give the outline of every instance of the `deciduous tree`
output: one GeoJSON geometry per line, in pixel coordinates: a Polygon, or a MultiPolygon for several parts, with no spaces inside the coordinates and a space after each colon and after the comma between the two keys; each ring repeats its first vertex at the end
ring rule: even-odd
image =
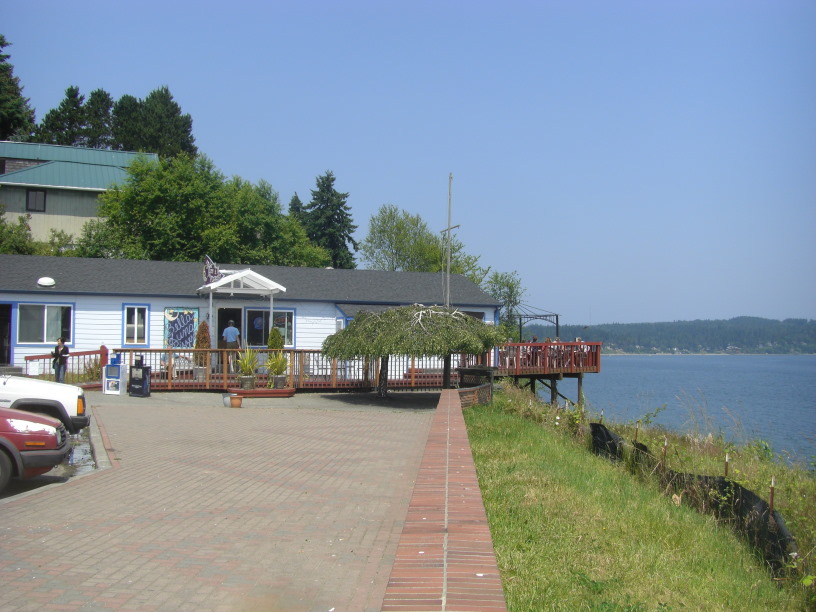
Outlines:
{"type": "Polygon", "coordinates": [[[32,239],[30,227],[29,223],[30,215],[22,215],[17,218],[16,223],[12,222],[8,222],[5,218],[5,206],[0,203],[0,253],[5,254],[20,254],[31,255],[37,252],[36,246],[32,239]]]}
{"type": "Polygon", "coordinates": [[[322,352],[328,357],[341,359],[367,357],[380,359],[381,365],[377,388],[378,396],[387,396],[388,360],[390,355],[406,355],[415,357],[436,356],[445,359],[445,387],[449,386],[450,376],[450,356],[455,353],[482,354],[503,342],[504,337],[497,329],[455,309],[438,306],[412,305],[390,309],[382,313],[362,312],[344,329],[327,338],[323,343],[322,352]]]}
{"type": "Polygon", "coordinates": [[[128,181],[100,195],[100,220],[87,223],[78,244],[78,255],[95,257],[99,256],[174,261],[197,261],[208,255],[223,263],[324,266],[329,260],[327,252],[312,245],[297,222],[282,214],[277,194],[268,183],[253,184],[238,177],[226,179],[204,155],[192,156],[183,154],[172,158],[160,158],[158,162],[139,157],[128,169],[128,181]]]}
{"type": "MultiPolygon", "coordinates": [[[[420,215],[413,215],[393,205],[383,205],[371,219],[368,234],[360,246],[360,251],[366,264],[372,269],[435,272],[443,272],[447,270],[447,237],[443,234],[432,232],[420,215]]],[[[463,244],[454,234],[451,238],[451,273],[464,275],[481,286],[490,270],[479,265],[479,256],[468,255],[463,244]]]]}
{"type": "Polygon", "coordinates": [[[503,327],[507,337],[518,337],[517,322],[518,310],[525,292],[518,274],[514,271],[510,273],[494,272],[488,277],[483,285],[483,289],[490,295],[503,304],[500,314],[500,322],[503,327]]]}
{"type": "Polygon", "coordinates": [[[391,271],[416,271],[429,272],[442,271],[444,264],[444,246],[438,235],[433,233],[419,215],[412,215],[394,205],[383,205],[370,220],[368,234],[359,247],[364,262],[372,269],[391,271]]]}

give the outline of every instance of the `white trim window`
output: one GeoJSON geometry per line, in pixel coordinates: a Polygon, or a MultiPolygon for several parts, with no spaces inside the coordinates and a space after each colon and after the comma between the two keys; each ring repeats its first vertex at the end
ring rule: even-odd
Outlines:
{"type": "Polygon", "coordinates": [[[146,305],[125,305],[123,314],[124,324],[124,339],[123,344],[127,346],[137,345],[144,346],[148,344],[148,335],[149,307],[146,305]]]}
{"type": "MultiPolygon", "coordinates": [[[[269,331],[269,308],[265,309],[246,309],[246,320],[247,324],[245,334],[248,345],[253,346],[267,346],[269,331]]],[[[282,310],[274,309],[274,325],[284,337],[284,345],[291,348],[294,344],[294,310],[282,310]]]]}
{"type": "Polygon", "coordinates": [[[73,315],[73,306],[62,304],[33,304],[27,303],[18,305],[18,344],[48,344],[55,343],[58,337],[62,337],[66,343],[70,343],[72,339],[73,315]]]}

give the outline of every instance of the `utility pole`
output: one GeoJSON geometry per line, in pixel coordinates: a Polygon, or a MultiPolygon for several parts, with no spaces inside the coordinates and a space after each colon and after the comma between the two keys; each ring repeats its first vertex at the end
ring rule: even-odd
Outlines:
{"type": "Polygon", "coordinates": [[[452,230],[458,228],[460,225],[451,226],[452,218],[452,184],[453,176],[451,172],[449,176],[448,213],[448,227],[441,233],[447,233],[446,250],[446,277],[445,300],[446,309],[450,307],[450,280],[451,258],[451,234],[452,230]]]}

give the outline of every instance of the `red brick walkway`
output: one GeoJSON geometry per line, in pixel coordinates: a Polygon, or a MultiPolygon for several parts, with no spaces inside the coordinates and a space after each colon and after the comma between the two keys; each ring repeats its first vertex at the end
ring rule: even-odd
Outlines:
{"type": "Polygon", "coordinates": [[[413,492],[382,607],[384,611],[490,611],[507,609],[463,416],[458,391],[442,391],[413,492]]]}

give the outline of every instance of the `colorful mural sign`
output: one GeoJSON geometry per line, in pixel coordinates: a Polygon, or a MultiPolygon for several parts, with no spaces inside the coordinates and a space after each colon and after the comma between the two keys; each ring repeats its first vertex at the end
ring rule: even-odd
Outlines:
{"type": "Polygon", "coordinates": [[[197,308],[165,308],[164,315],[164,346],[176,348],[192,348],[195,342],[195,338],[198,326],[199,314],[197,308]]]}

